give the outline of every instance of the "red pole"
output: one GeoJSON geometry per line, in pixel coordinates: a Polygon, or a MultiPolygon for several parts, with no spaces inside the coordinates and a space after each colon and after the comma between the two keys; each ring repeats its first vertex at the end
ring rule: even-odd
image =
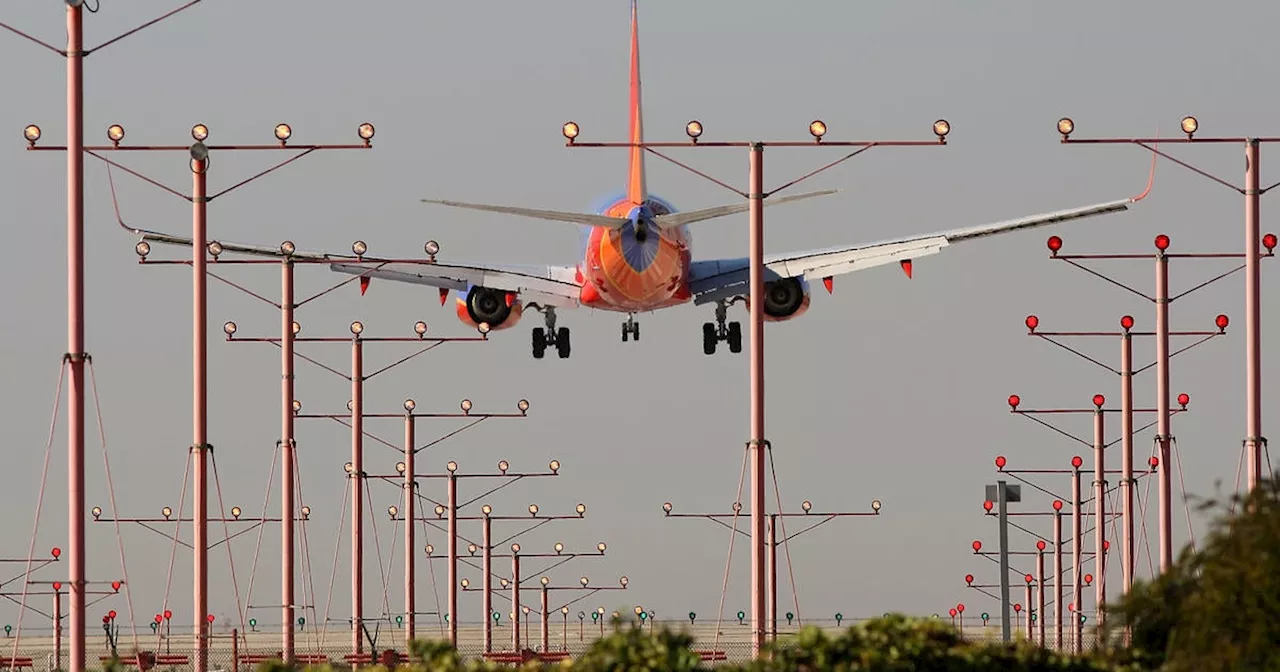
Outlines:
{"type": "Polygon", "coordinates": [[[1169,373],[1170,360],[1168,312],[1169,308],[1168,287],[1168,259],[1164,251],[1158,249],[1156,259],[1156,283],[1155,300],[1156,306],[1157,440],[1159,447],[1158,482],[1159,512],[1159,553],[1161,574],[1169,569],[1173,561],[1171,534],[1171,475],[1170,442],[1169,373]]]}
{"type": "Polygon", "coordinates": [[[767,574],[768,590],[767,619],[770,639],[776,642],[778,625],[777,602],[777,516],[770,514],[767,532],[767,542],[768,554],[767,558],[768,570],[767,574]]]}
{"type": "Polygon", "coordinates": [[[1106,443],[1104,415],[1100,407],[1095,411],[1094,434],[1094,460],[1095,464],[1094,477],[1095,521],[1094,531],[1095,551],[1095,609],[1099,629],[1102,625],[1104,620],[1103,612],[1106,599],[1106,554],[1105,550],[1107,517],[1105,467],[1105,447],[1106,443]]]}
{"type": "Polygon", "coordinates": [[[282,654],[287,665],[294,662],[294,542],[295,495],[294,466],[295,452],[293,399],[294,395],[294,263],[286,258],[282,264],[282,336],[281,340],[282,358],[282,412],[281,467],[282,471],[281,520],[282,583],[281,588],[282,618],[282,654]]]}
{"type": "Polygon", "coordinates": [[[1126,596],[1132,588],[1135,565],[1134,477],[1133,472],[1133,361],[1132,337],[1127,329],[1122,333],[1121,372],[1121,398],[1122,450],[1121,499],[1123,526],[1122,551],[1122,590],[1126,596]]]}
{"type": "Polygon", "coordinates": [[[1081,499],[1081,479],[1079,466],[1073,465],[1074,469],[1071,476],[1072,504],[1072,598],[1075,609],[1072,620],[1072,647],[1073,652],[1079,653],[1082,645],[1082,633],[1077,614],[1083,613],[1082,602],[1083,591],[1082,578],[1082,522],[1081,499]]]}
{"type": "Polygon", "coordinates": [[[81,672],[85,669],[86,629],[85,577],[84,432],[85,402],[84,373],[85,357],[84,264],[83,74],[82,63],[83,16],[81,3],[67,3],[67,175],[68,343],[66,361],[70,367],[68,398],[68,462],[69,568],[71,651],[70,672],[81,672]]]}
{"type": "Polygon", "coordinates": [[[1038,631],[1039,643],[1042,648],[1047,645],[1046,638],[1046,623],[1047,617],[1045,611],[1046,602],[1045,593],[1046,584],[1045,577],[1045,557],[1044,548],[1040,547],[1038,550],[1036,565],[1037,569],[1038,603],[1037,609],[1038,619],[1038,631]]]}
{"type": "Polygon", "coordinates": [[[361,653],[363,646],[363,532],[362,528],[363,508],[363,345],[357,333],[352,340],[352,373],[351,377],[352,391],[351,418],[352,463],[351,480],[351,533],[352,573],[351,577],[352,605],[352,653],[361,653]]]}
{"type": "Polygon", "coordinates": [[[239,645],[238,630],[239,629],[233,628],[232,633],[232,659],[231,664],[232,668],[232,672],[238,672],[239,645]]]}
{"type": "Polygon", "coordinates": [[[511,614],[513,651],[518,652],[521,650],[520,645],[520,620],[521,616],[520,611],[520,575],[519,571],[520,567],[518,552],[513,549],[512,558],[512,610],[511,614]]]}
{"type": "MultiPolygon", "coordinates": [[[[457,542],[458,538],[457,521],[457,478],[454,471],[450,469],[447,482],[448,514],[447,526],[448,530],[448,606],[449,620],[448,629],[450,642],[456,648],[458,644],[458,557],[457,542]]],[[[449,466],[456,466],[452,462],[449,466]]]]}
{"type": "Polygon", "coordinates": [[[1245,213],[1246,341],[1247,430],[1245,443],[1248,455],[1248,487],[1251,492],[1257,485],[1262,475],[1262,442],[1260,300],[1261,296],[1259,239],[1260,235],[1260,145],[1257,139],[1249,139],[1246,144],[1245,213]]]}
{"type": "Polygon", "coordinates": [[[207,379],[207,286],[206,263],[207,214],[206,188],[208,161],[191,158],[190,165],[193,177],[193,190],[192,194],[193,214],[192,274],[193,284],[193,441],[191,449],[197,453],[193,462],[193,562],[195,672],[205,672],[208,661],[208,573],[207,379]]]}
{"type": "Polygon", "coordinates": [[[405,562],[404,566],[405,576],[404,580],[405,628],[406,652],[409,643],[414,639],[416,611],[414,577],[415,570],[414,511],[414,470],[415,420],[411,410],[406,413],[405,422],[405,443],[404,502],[403,507],[405,562]]]}
{"type": "Polygon", "coordinates": [[[540,628],[540,636],[541,650],[544,654],[549,651],[549,589],[544,585],[541,590],[541,596],[540,613],[541,617],[540,628]]]}
{"type": "Polygon", "coordinates": [[[1054,603],[1055,617],[1055,641],[1057,650],[1062,650],[1064,646],[1064,606],[1063,569],[1063,529],[1062,515],[1060,508],[1054,510],[1053,519],[1054,568],[1054,583],[1055,599],[1054,603]]]}
{"type": "Polygon", "coordinates": [[[484,624],[483,635],[484,653],[492,652],[492,563],[491,519],[486,511],[482,520],[482,542],[483,546],[482,565],[482,607],[484,624]]]}
{"type": "Polygon", "coordinates": [[[1031,623],[1031,612],[1033,603],[1032,586],[1032,582],[1026,582],[1025,589],[1025,604],[1027,605],[1028,615],[1027,630],[1026,628],[1025,636],[1028,641],[1033,641],[1033,627],[1031,623]]]}
{"type": "Polygon", "coordinates": [[[752,451],[750,520],[752,545],[751,580],[752,657],[757,657],[765,641],[766,603],[765,473],[764,394],[764,332],[763,197],[763,143],[751,143],[749,158],[750,170],[748,192],[750,229],[749,233],[750,387],[750,442],[747,450],[752,451]]]}

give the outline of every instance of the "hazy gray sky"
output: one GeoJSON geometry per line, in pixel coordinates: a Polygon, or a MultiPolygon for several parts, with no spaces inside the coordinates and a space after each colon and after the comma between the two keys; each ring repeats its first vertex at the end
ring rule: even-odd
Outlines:
{"type": "MultiPolygon", "coordinates": [[[[803,139],[810,119],[825,119],[832,139],[926,138],[938,116],[953,124],[947,148],[875,150],[809,183],[844,192],[771,212],[766,249],[795,250],[945,229],[1131,196],[1143,189],[1150,156],[1135,147],[1061,147],[1053,125],[1065,113],[1083,134],[1174,134],[1183,114],[1197,114],[1204,134],[1273,134],[1277,97],[1257,80],[1271,74],[1270,32],[1280,15],[1274,3],[1191,4],[1038,3],[646,2],[640,6],[646,135],[678,139],[688,118],[702,120],[708,139],[803,139]]],[[[575,264],[578,232],[570,226],[424,206],[424,196],[577,210],[624,184],[625,152],[564,149],[559,126],[573,118],[587,140],[621,140],[626,129],[627,2],[205,3],[90,57],[86,63],[86,140],[100,144],[110,123],[124,124],[128,143],[188,143],[191,124],[208,123],[212,142],[270,142],[273,124],[290,122],[297,142],[350,142],[364,120],[378,127],[373,151],[314,155],[209,206],[211,238],[342,252],[363,238],[373,254],[413,256],[433,237],[447,260],[575,264]]],[[[963,587],[966,572],[994,582],[994,565],[971,554],[974,537],[995,547],[995,528],[979,508],[998,453],[1017,467],[1063,467],[1084,448],[1008,413],[1005,397],[1018,392],[1027,406],[1084,406],[1096,391],[1118,399],[1117,378],[1025,335],[1023,317],[1038,312],[1045,328],[1111,330],[1126,312],[1149,330],[1153,305],[1046,258],[1044,238],[1058,232],[1070,251],[1149,252],[1154,234],[1169,233],[1176,251],[1240,251],[1242,197],[1163,161],[1151,196],[1128,213],[957,246],[916,263],[914,281],[892,266],[837,278],[833,297],[817,288],[806,316],[767,328],[768,438],[772,440],[785,509],[867,510],[872,497],[885,502],[881,518],[834,521],[791,547],[802,615],[860,617],[895,610],[930,614],[965,599],[973,612],[997,607],[963,587]]],[[[408,395],[424,410],[453,410],[464,396],[479,410],[511,410],[522,396],[533,403],[528,420],[489,422],[421,455],[418,464],[436,471],[455,458],[463,471],[491,470],[501,457],[523,470],[562,460],[562,477],[515,486],[487,500],[501,512],[567,512],[580,500],[589,506],[587,521],[544,527],[523,540],[526,548],[610,546],[608,556],[557,569],[557,584],[588,574],[599,585],[628,574],[632,588],[588,605],[645,604],[662,617],[717,609],[729,534],[708,522],[662,519],[664,500],[682,511],[730,510],[747,433],[747,356],[702,355],[699,330],[712,308],[687,306],[643,316],[644,340],[620,343],[617,314],[563,311],[574,337],[573,358],[531,360],[528,331],[536,316],[482,345],[447,346],[368,384],[369,411],[394,412],[408,395]]],[[[1,270],[0,365],[8,477],[0,556],[23,557],[30,531],[65,331],[65,163],[61,154],[23,152],[22,126],[40,123],[47,143],[64,143],[64,60],[8,34],[0,42],[4,62],[0,210],[12,244],[1,270]]],[[[131,237],[115,226],[104,165],[87,157],[88,348],[93,355],[120,512],[151,516],[178,503],[190,436],[190,278],[185,268],[137,266],[131,237]]],[[[278,429],[278,349],[221,342],[222,321],[238,320],[242,335],[276,335],[280,318],[271,308],[216,282],[210,284],[210,441],[216,445],[225,506],[260,512],[278,429]]],[[[1173,391],[1191,394],[1193,411],[1173,421],[1188,491],[1211,495],[1215,481],[1234,482],[1244,421],[1243,282],[1239,275],[1172,305],[1174,329],[1208,329],[1219,311],[1232,316],[1231,334],[1174,360],[1173,391]]],[[[350,436],[339,424],[298,423],[303,496],[313,512],[307,535],[318,611],[349,615],[346,530],[337,541],[350,436]],[[331,604],[327,594],[335,547],[340,558],[331,604]]],[[[306,335],[345,335],[351,318],[363,319],[369,335],[407,335],[420,318],[437,334],[468,334],[432,289],[376,281],[363,298],[353,284],[298,311],[306,335]]],[[[161,608],[171,543],[138,527],[123,528],[139,624],[161,608]]],[[[189,204],[144,183],[116,173],[125,218],[154,230],[189,231],[189,204]]],[[[36,549],[65,544],[65,433],[58,423],[36,549]]],[[[649,188],[685,210],[729,202],[720,188],[651,159],[649,188]]],[[[175,2],[105,2],[85,20],[91,46],[175,6],[175,2]]],[[[60,2],[5,3],[1,19],[58,45],[65,39],[60,2]]],[[[310,411],[342,411],[349,394],[345,380],[300,362],[297,395],[310,411]]],[[[745,253],[745,216],[696,226],[695,259],[745,253]]],[[[1243,180],[1240,146],[1174,147],[1174,152],[1234,181],[1243,180]]],[[[767,153],[766,184],[778,184],[839,155],[778,149],[767,153]]],[[[265,533],[252,604],[278,604],[278,527],[265,533]]],[[[121,575],[111,526],[90,524],[90,579],[121,575]]],[[[220,154],[211,168],[210,188],[229,187],[277,157],[220,154]]],[[[184,191],[189,183],[185,157],[126,155],[127,164],[184,191]]],[[[746,158],[733,150],[680,155],[729,182],[745,181],[746,158]]],[[[177,623],[190,623],[190,554],[179,548],[169,601],[177,623]]],[[[749,607],[747,544],[736,543],[726,615],[749,607]]],[[[99,439],[89,432],[87,505],[109,507],[99,439]]],[[[213,612],[235,612],[224,547],[211,552],[213,612]]],[[[1173,263],[1174,293],[1230,268],[1227,262],[1173,263]]],[[[400,490],[375,482],[373,499],[384,564],[391,540],[384,512],[400,490]]],[[[229,275],[272,297],[279,289],[276,269],[236,269],[229,275]]],[[[249,583],[255,533],[233,542],[241,596],[249,583]]],[[[1111,262],[1115,275],[1150,291],[1151,263],[1111,262]]],[[[301,297],[342,279],[324,269],[299,270],[301,297]]],[[[382,614],[376,558],[370,543],[367,615],[382,614]]],[[[397,453],[369,441],[368,468],[391,474],[397,453]]],[[[340,344],[299,348],[342,369],[350,359],[340,344]]],[[[370,367],[408,354],[398,347],[368,347],[370,367]]],[[[391,610],[400,611],[401,559],[390,570],[391,610]]],[[[1138,377],[1140,405],[1154,405],[1153,373],[1138,377]]],[[[369,429],[398,442],[399,421],[370,421],[369,429]]],[[[418,606],[436,608],[424,562],[418,606]]],[[[1106,340],[1083,347],[1113,362],[1119,347],[1106,340]]],[[[457,423],[422,423],[419,437],[445,434],[457,423]]],[[[1173,527],[1180,545],[1189,535],[1180,506],[1173,527]]],[[[479,618],[479,600],[465,596],[465,621],[479,618]]],[[[1154,355],[1148,338],[1136,345],[1140,365],[1154,355]]],[[[1150,431],[1135,441],[1140,460],[1150,453],[1150,431]]],[[[1267,353],[1264,375],[1280,374],[1279,359],[1267,353]]],[[[1048,499],[1029,496],[1021,508],[1048,508],[1048,499]]],[[[254,612],[263,625],[277,620],[275,609],[254,612]]],[[[121,597],[92,608],[126,611],[121,597]]],[[[278,516],[278,470],[269,514],[278,516]]],[[[1268,268],[1264,292],[1280,290],[1268,268]]],[[[1280,325],[1268,309],[1263,333],[1280,325]]]]}

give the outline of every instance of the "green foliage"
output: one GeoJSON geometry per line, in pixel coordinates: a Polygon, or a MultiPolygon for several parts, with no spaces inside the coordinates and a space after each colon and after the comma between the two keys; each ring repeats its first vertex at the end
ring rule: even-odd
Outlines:
{"type": "Polygon", "coordinates": [[[1136,583],[1130,596],[1110,611],[1109,629],[1116,631],[1128,626],[1132,633],[1132,646],[1171,672],[1194,671],[1280,669],[1280,585],[1280,494],[1278,473],[1246,497],[1232,496],[1225,501],[1211,500],[1203,502],[1198,509],[1218,513],[1200,551],[1184,550],[1170,570],[1154,581],[1136,583]]]}
{"type": "Polygon", "coordinates": [[[665,627],[650,636],[643,627],[634,626],[627,628],[615,627],[615,633],[596,641],[586,653],[565,667],[577,671],[616,670],[639,671],[645,670],[679,672],[699,669],[701,662],[699,656],[692,651],[693,637],[683,633],[674,633],[665,627]]]}

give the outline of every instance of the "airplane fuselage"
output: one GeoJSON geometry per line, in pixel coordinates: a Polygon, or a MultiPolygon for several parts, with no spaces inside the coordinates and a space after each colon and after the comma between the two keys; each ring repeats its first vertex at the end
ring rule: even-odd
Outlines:
{"type": "Polygon", "coordinates": [[[674,207],[659,197],[649,196],[639,207],[624,196],[609,199],[595,212],[602,215],[631,219],[629,223],[618,229],[591,226],[585,230],[582,259],[577,268],[582,288],[580,298],[583,305],[599,309],[623,312],[643,312],[687,302],[691,297],[688,282],[691,259],[691,238],[686,226],[662,230],[647,222],[648,218],[674,212],[674,207]]]}

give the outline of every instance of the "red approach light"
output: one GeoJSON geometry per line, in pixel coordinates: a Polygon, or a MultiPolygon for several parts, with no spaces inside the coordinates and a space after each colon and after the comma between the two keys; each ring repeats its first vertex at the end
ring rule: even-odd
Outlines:
{"type": "Polygon", "coordinates": [[[170,610],[165,610],[163,613],[164,618],[167,620],[171,620],[172,616],[172,611],[170,610]]]}
{"type": "Polygon", "coordinates": [[[53,582],[52,586],[55,591],[60,591],[62,586],[62,582],[58,581],[54,581],[56,582],[53,582]]]}
{"type": "Polygon", "coordinates": [[[1038,540],[1036,544],[1037,549],[1041,551],[1045,550],[1047,545],[1044,540],[1038,540]]]}
{"type": "Polygon", "coordinates": [[[1020,603],[1016,603],[1012,606],[1015,612],[1020,612],[1022,607],[1020,603]]]}
{"type": "Polygon", "coordinates": [[[1152,469],[1156,469],[1159,465],[1159,459],[1156,455],[1149,458],[1149,464],[1152,469]]]}
{"type": "Polygon", "coordinates": [[[833,276],[822,277],[823,284],[826,290],[829,294],[833,294],[833,276]]]}
{"type": "Polygon", "coordinates": [[[1019,396],[1015,394],[1016,395],[1009,395],[1008,402],[1012,409],[1016,410],[1021,401],[1019,396]]]}
{"type": "Polygon", "coordinates": [[[951,608],[949,611],[949,615],[953,618],[955,618],[956,617],[958,612],[955,608],[951,608]]]}
{"type": "Polygon", "coordinates": [[[61,554],[61,549],[58,547],[53,547],[51,550],[51,555],[55,558],[59,558],[61,554]]]}
{"type": "Polygon", "coordinates": [[[1223,314],[1219,314],[1215,319],[1215,325],[1221,330],[1225,330],[1229,323],[1229,319],[1227,315],[1223,314]]]}
{"type": "Polygon", "coordinates": [[[1093,579],[1093,575],[1091,574],[1085,574],[1084,579],[1084,581],[1086,585],[1091,584],[1093,579]]]}
{"type": "Polygon", "coordinates": [[[1034,580],[1034,576],[1029,573],[1024,575],[1024,579],[1026,583],[1031,584],[1034,580]]]}
{"type": "Polygon", "coordinates": [[[215,616],[212,614],[208,614],[206,618],[206,619],[208,623],[213,624],[215,620],[215,616]]]}
{"type": "Polygon", "coordinates": [[[1105,403],[1105,399],[1104,395],[1100,394],[1095,394],[1092,399],[1093,403],[1096,407],[1101,408],[1105,403]]]}
{"type": "Polygon", "coordinates": [[[995,459],[995,465],[1000,469],[1004,469],[1007,463],[1007,460],[1005,456],[997,456],[995,459]]]}
{"type": "Polygon", "coordinates": [[[1060,500],[1055,500],[1052,504],[1052,508],[1056,511],[1061,511],[1063,507],[1063,502],[1060,500]]]}
{"type": "Polygon", "coordinates": [[[965,576],[965,581],[967,585],[971,585],[974,580],[974,576],[971,574],[969,574],[965,576]]]}
{"type": "Polygon", "coordinates": [[[1074,612],[1074,603],[1069,603],[1068,608],[1068,609],[1070,612],[1074,612]]]}
{"type": "Polygon", "coordinates": [[[986,500],[983,504],[983,508],[988,512],[992,511],[994,504],[991,500],[986,500]]]}
{"type": "Polygon", "coordinates": [[[109,619],[114,620],[117,616],[117,612],[114,610],[110,610],[107,615],[109,619]]]}
{"type": "Polygon", "coordinates": [[[118,592],[123,582],[116,580],[111,583],[114,592],[118,592]]]}
{"type": "Polygon", "coordinates": [[[1161,251],[1167,250],[1170,244],[1170,237],[1164,234],[1160,234],[1155,237],[1154,241],[1155,247],[1161,251]]]}
{"type": "Polygon", "coordinates": [[[110,622],[110,618],[105,615],[102,617],[102,621],[104,625],[109,623],[110,622]]]}
{"type": "Polygon", "coordinates": [[[1133,317],[1129,315],[1126,315],[1121,318],[1120,323],[1123,329],[1127,331],[1133,328],[1135,324],[1135,321],[1133,317]]]}
{"type": "Polygon", "coordinates": [[[1268,233],[1263,236],[1262,241],[1263,246],[1267,249],[1269,253],[1277,246],[1278,242],[1276,234],[1268,233]]]}
{"type": "Polygon", "coordinates": [[[981,541],[976,540],[971,544],[975,552],[980,552],[982,545],[981,541]]]}
{"type": "Polygon", "coordinates": [[[164,617],[160,614],[156,614],[154,618],[154,622],[158,624],[162,622],[163,618],[164,617]]]}
{"type": "Polygon", "coordinates": [[[1109,551],[1111,545],[1109,540],[1104,540],[1103,543],[1103,550],[1105,551],[1109,551]]]}
{"type": "Polygon", "coordinates": [[[965,610],[965,605],[962,603],[958,604],[957,603],[956,609],[959,613],[963,613],[965,610]]]}
{"type": "Polygon", "coordinates": [[[1048,238],[1047,243],[1048,249],[1054,254],[1060,251],[1063,245],[1063,241],[1061,237],[1055,235],[1048,238]]]}
{"type": "Polygon", "coordinates": [[[1034,315],[1028,315],[1025,320],[1025,324],[1029,331],[1034,331],[1039,325],[1039,321],[1038,316],[1034,315]]]}
{"type": "Polygon", "coordinates": [[[1189,394],[1183,393],[1178,395],[1177,401],[1181,407],[1185,408],[1189,403],[1190,399],[1189,394]]]}
{"type": "Polygon", "coordinates": [[[1083,463],[1083,461],[1081,457],[1077,455],[1072,457],[1071,462],[1072,466],[1077,469],[1081,467],[1083,463]]]}

